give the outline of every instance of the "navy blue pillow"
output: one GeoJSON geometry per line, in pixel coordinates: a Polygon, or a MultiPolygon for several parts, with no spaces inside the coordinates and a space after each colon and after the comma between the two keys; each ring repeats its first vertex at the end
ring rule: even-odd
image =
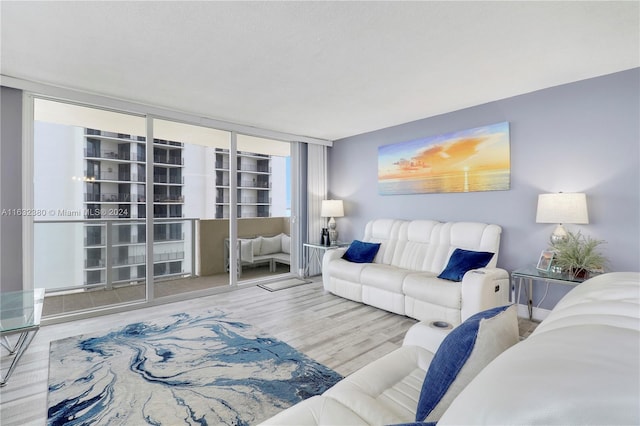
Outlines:
{"type": "Polygon", "coordinates": [[[454,382],[459,381],[454,389],[462,390],[473,377],[458,374],[468,362],[472,363],[473,368],[481,369],[491,361],[504,350],[518,341],[517,317],[514,305],[507,305],[480,312],[470,317],[461,324],[453,329],[445,338],[434,355],[428,369],[421,389],[416,412],[416,422],[427,421],[436,421],[440,418],[433,418],[446,409],[458,393],[447,393],[454,382]],[[474,352],[481,327],[486,327],[484,336],[491,336],[494,340],[488,345],[483,345],[479,351],[474,352]],[[489,319],[499,317],[498,322],[483,322],[489,319]],[[473,359],[470,358],[473,352],[473,359]]]}
{"type": "Polygon", "coordinates": [[[438,277],[439,278],[460,282],[461,281],[465,273],[471,270],[484,267],[489,263],[494,254],[490,252],[482,252],[466,250],[457,248],[455,249],[450,258],[447,265],[438,277]]]}
{"type": "Polygon", "coordinates": [[[345,253],[342,258],[348,261],[356,263],[371,263],[374,259],[380,247],[381,243],[373,243],[363,242],[358,240],[354,240],[349,247],[345,253]]]}

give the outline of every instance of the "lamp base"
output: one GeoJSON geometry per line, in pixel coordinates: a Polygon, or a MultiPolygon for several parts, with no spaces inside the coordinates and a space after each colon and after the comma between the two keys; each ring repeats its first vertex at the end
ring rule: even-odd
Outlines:
{"type": "Polygon", "coordinates": [[[554,230],[550,238],[552,244],[556,244],[561,243],[567,240],[568,236],[567,232],[563,226],[562,224],[558,224],[554,230]]]}
{"type": "Polygon", "coordinates": [[[337,245],[338,239],[338,232],[336,229],[336,224],[335,220],[332,216],[328,222],[329,230],[329,242],[331,246],[337,245]]]}

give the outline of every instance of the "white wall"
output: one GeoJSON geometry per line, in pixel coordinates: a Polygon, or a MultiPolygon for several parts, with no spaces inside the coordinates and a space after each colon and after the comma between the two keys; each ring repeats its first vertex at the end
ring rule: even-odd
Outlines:
{"type": "MultiPolygon", "coordinates": [[[[361,238],[367,221],[373,218],[388,217],[412,219],[425,218],[447,221],[476,221],[499,224],[504,228],[498,265],[508,270],[535,263],[545,247],[554,225],[535,223],[537,194],[549,192],[586,192],[588,199],[590,225],[567,225],[567,228],[607,241],[602,251],[610,260],[610,270],[640,271],[640,68],[627,71],[543,90],[336,141],[329,151],[328,177],[330,197],[345,200],[345,217],[336,220],[343,239],[361,238]],[[378,146],[467,129],[502,121],[510,122],[511,154],[511,189],[507,191],[381,196],[377,189],[377,152],[378,146]]],[[[546,300],[552,305],[568,289],[553,285],[546,300]]]]}

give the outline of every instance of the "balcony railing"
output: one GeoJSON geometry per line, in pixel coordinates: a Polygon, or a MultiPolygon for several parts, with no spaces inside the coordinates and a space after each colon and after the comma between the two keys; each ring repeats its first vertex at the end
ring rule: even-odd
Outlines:
{"type": "Polygon", "coordinates": [[[153,143],[155,144],[164,145],[174,146],[179,147],[183,147],[184,145],[183,143],[179,142],[172,141],[168,141],[163,139],[154,139],[153,143]]]}
{"type": "Polygon", "coordinates": [[[184,163],[182,157],[174,157],[168,156],[154,155],[154,163],[162,164],[177,165],[183,165],[184,163]]]}
{"type": "MultiPolygon", "coordinates": [[[[34,221],[34,245],[37,249],[33,261],[35,266],[34,277],[38,283],[49,291],[78,289],[100,285],[110,289],[114,282],[122,283],[128,272],[121,272],[121,268],[132,268],[130,282],[139,282],[137,268],[146,266],[147,256],[145,243],[146,237],[146,224],[144,219],[103,219],[90,220],[50,220],[34,221]]],[[[186,277],[196,272],[196,219],[153,219],[156,225],[164,224],[168,227],[179,223],[179,229],[168,228],[167,232],[159,234],[153,245],[153,265],[171,262],[182,262],[180,269],[186,277]]]]}
{"type": "Polygon", "coordinates": [[[183,184],[184,182],[183,178],[179,176],[174,176],[160,175],[156,174],[155,176],[154,174],[154,183],[164,183],[179,184],[183,184]]]}
{"type": "Polygon", "coordinates": [[[249,180],[241,180],[238,185],[240,187],[251,188],[269,189],[271,186],[270,182],[264,182],[249,180]]]}
{"type": "Polygon", "coordinates": [[[184,203],[184,196],[182,195],[174,195],[154,194],[154,202],[165,203],[170,203],[168,202],[175,203],[173,202],[180,203],[184,203]]]}
{"type": "Polygon", "coordinates": [[[134,176],[130,173],[106,172],[97,173],[89,172],[85,171],[85,176],[82,180],[89,181],[104,180],[126,182],[145,182],[144,176],[134,176]]]}
{"type": "Polygon", "coordinates": [[[91,193],[85,193],[85,201],[90,202],[103,202],[107,203],[112,202],[145,202],[145,196],[140,194],[120,193],[103,193],[99,194],[91,193]]]}
{"type": "Polygon", "coordinates": [[[137,155],[134,153],[126,152],[104,151],[100,151],[89,149],[85,149],[85,158],[97,158],[106,159],[121,160],[130,161],[145,162],[145,155],[137,155]]]}
{"type": "MultiPolygon", "coordinates": [[[[144,265],[146,262],[146,255],[137,255],[135,256],[129,256],[117,258],[113,259],[113,266],[123,266],[144,265]]],[[[184,260],[185,255],[184,251],[175,251],[177,252],[161,253],[154,254],[154,263],[159,263],[163,262],[180,260],[184,260]]]]}

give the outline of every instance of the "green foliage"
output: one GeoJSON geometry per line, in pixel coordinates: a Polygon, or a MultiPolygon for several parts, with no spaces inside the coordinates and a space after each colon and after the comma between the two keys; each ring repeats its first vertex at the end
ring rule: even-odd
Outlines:
{"type": "Polygon", "coordinates": [[[580,232],[575,233],[569,232],[567,238],[563,241],[556,243],[551,242],[551,247],[556,253],[554,260],[555,264],[564,270],[576,273],[580,271],[602,271],[609,261],[600,253],[595,249],[600,245],[606,242],[605,241],[583,236],[580,232]]]}

